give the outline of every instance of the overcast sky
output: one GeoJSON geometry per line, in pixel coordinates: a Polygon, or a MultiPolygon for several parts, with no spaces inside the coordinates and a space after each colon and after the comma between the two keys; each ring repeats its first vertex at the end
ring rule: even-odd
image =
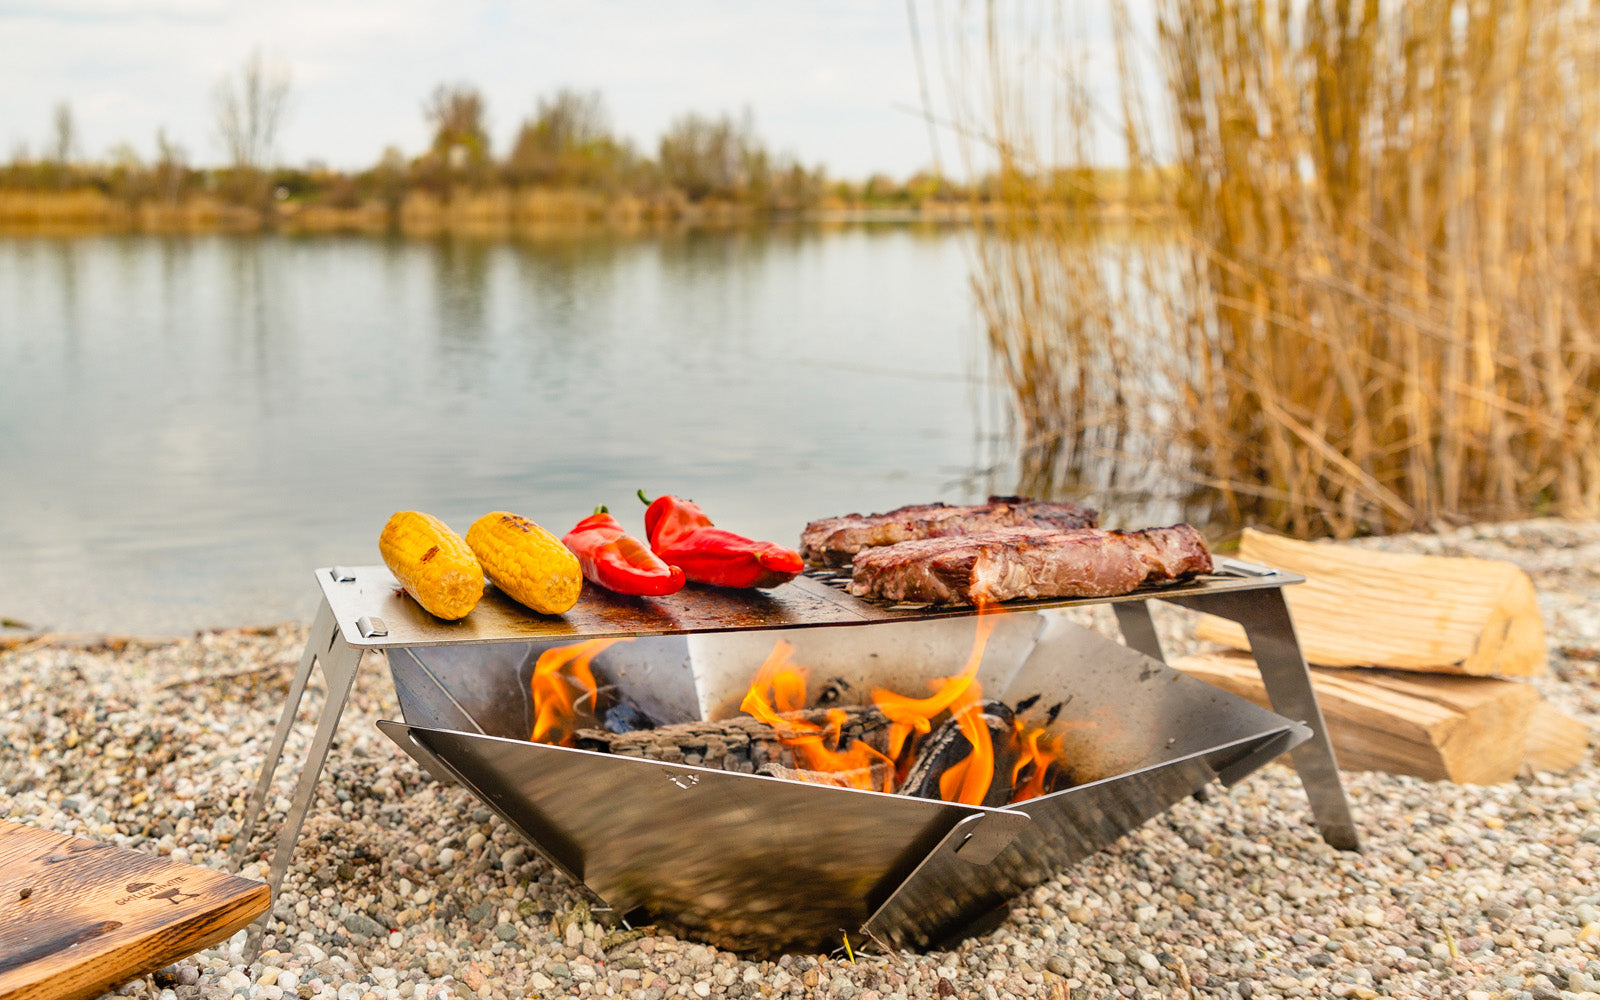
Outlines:
{"type": "Polygon", "coordinates": [[[412,156],[424,150],[430,137],[420,108],[436,83],[464,82],[478,87],[486,98],[494,152],[502,155],[539,98],[561,87],[599,90],[616,133],[652,155],[661,132],[682,112],[752,114],[757,133],[770,151],[827,167],[830,176],[859,180],[879,170],[901,179],[933,163],[929,133],[919,114],[919,87],[905,0],[648,0],[491,2],[484,0],[294,0],[245,4],[211,0],[0,0],[0,156],[9,159],[23,144],[36,156],[52,143],[54,107],[67,101],[76,123],[79,155],[98,160],[124,141],[149,159],[160,127],[200,166],[222,161],[211,97],[216,81],[239,70],[254,48],[288,67],[292,78],[291,105],[278,141],[279,162],[298,166],[315,159],[340,168],[370,167],[390,144],[412,156]]]}

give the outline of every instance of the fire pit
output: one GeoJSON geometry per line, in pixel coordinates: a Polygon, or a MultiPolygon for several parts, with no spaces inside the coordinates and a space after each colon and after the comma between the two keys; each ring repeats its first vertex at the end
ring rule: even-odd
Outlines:
{"type": "MultiPolygon", "coordinates": [[[[916,948],[963,935],[1011,898],[1215,780],[1234,781],[1311,735],[1307,730],[1066,621],[1037,614],[1007,614],[998,619],[977,675],[986,696],[1031,706],[1018,717],[1054,718],[1071,787],[1003,807],[968,805],[728,771],[712,766],[665,762],[527,742],[536,720],[529,686],[538,657],[559,642],[415,648],[391,653],[390,664],[406,723],[381,723],[384,731],[435,775],[462,783],[527,837],[545,858],[591,892],[597,907],[667,922],[721,946],[744,952],[837,947],[845,933],[916,948]]],[[[973,618],[859,626],[651,637],[609,647],[593,659],[594,678],[664,721],[718,720],[734,716],[774,641],[786,642],[830,692],[863,693],[886,684],[908,689],[959,671],[975,637],[973,618]]]]}
{"type": "Polygon", "coordinates": [[[1324,836],[1338,847],[1356,847],[1354,827],[1279,588],[1300,578],[1225,561],[1214,576],[1112,600],[1127,646],[1079,626],[1052,609],[1101,601],[1072,599],[1031,602],[985,619],[994,628],[978,659],[972,654],[980,622],[968,609],[881,607],[850,597],[826,578],[809,576],[756,596],[704,588],[659,601],[589,596],[559,619],[537,619],[493,593],[462,623],[440,623],[398,594],[382,566],[317,571],[325,598],[234,852],[242,858],[314,661],[323,663],[330,693],[273,859],[271,884],[281,882],[363,648],[385,648],[404,720],[378,725],[434,776],[469,788],[589,896],[593,908],[619,919],[655,919],[720,946],[751,953],[838,947],[845,933],[889,948],[933,946],[978,932],[1003,915],[1008,901],[1216,780],[1230,784],[1291,749],[1324,836]],[[972,671],[984,695],[1015,708],[1017,729],[1048,723],[1059,754],[1049,779],[1010,801],[949,801],[751,773],[755,761],[680,743],[676,759],[647,759],[607,751],[606,740],[562,746],[529,741],[540,720],[532,684],[542,655],[597,637],[625,639],[596,653],[589,668],[607,696],[662,724],[712,724],[735,717],[764,661],[780,643],[809,671],[812,695],[840,706],[869,705],[874,688],[924,696],[933,680],[972,671]],[[1270,712],[1165,667],[1145,603],[1152,597],[1221,614],[1245,624],[1278,713],[1270,712]]]}

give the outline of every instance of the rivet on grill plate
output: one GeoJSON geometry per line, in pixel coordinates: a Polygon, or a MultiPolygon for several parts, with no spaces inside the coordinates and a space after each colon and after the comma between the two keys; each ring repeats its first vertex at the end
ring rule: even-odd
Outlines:
{"type": "Polygon", "coordinates": [[[356,621],[357,629],[363,638],[383,637],[388,635],[388,628],[382,618],[363,616],[356,621]]]}

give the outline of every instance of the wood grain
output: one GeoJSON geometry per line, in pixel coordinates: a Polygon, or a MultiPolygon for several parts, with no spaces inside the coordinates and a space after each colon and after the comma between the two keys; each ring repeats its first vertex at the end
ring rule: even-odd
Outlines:
{"type": "MultiPolygon", "coordinates": [[[[1513,779],[1524,765],[1532,720],[1542,699],[1536,690],[1524,682],[1491,678],[1312,668],[1312,681],[1341,769],[1370,770],[1465,783],[1497,783],[1513,779]]],[[[1174,662],[1172,667],[1268,708],[1269,704],[1257,665],[1245,654],[1226,652],[1194,655],[1174,662]]]]}
{"type": "MultiPolygon", "coordinates": [[[[1375,667],[1433,673],[1519,677],[1537,676],[1545,672],[1547,653],[1543,621],[1531,579],[1515,565],[1499,560],[1384,553],[1347,545],[1301,542],[1246,528],[1241,541],[1240,558],[1306,576],[1306,584],[1283,590],[1306,660],[1313,665],[1339,667],[1375,667]]],[[[1240,625],[1207,615],[1197,626],[1198,637],[1239,649],[1249,649],[1240,625]]]]}
{"type": "Polygon", "coordinates": [[[226,939],[267,910],[271,889],[263,883],[126,849],[0,820],[0,1000],[71,1000],[95,996],[226,939]]]}
{"type": "Polygon", "coordinates": [[[1524,774],[1544,771],[1557,772],[1569,770],[1583,763],[1587,759],[1591,736],[1589,728],[1581,721],[1566,714],[1544,700],[1536,708],[1530,724],[1527,748],[1523,764],[1524,774]]]}

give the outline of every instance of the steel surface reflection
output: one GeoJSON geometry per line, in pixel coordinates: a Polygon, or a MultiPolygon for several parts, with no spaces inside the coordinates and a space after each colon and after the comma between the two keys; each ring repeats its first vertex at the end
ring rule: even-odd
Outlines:
{"type": "MultiPolygon", "coordinates": [[[[1012,704],[1039,695],[1023,718],[1056,712],[1073,756],[1073,787],[1002,809],[962,805],[529,743],[528,676],[549,641],[393,650],[389,658],[406,723],[381,722],[384,731],[435,775],[459,781],[529,839],[541,854],[619,916],[637,911],[724,947],[751,953],[837,947],[842,933],[864,932],[890,947],[921,947],[970,932],[1008,900],[1219,778],[1235,781],[1307,737],[1305,728],[1193,679],[1055,615],[1007,615],[992,658],[983,663],[985,691],[1012,704]]],[[[609,648],[594,661],[595,675],[667,722],[723,717],[740,672],[746,685],[761,659],[742,662],[780,637],[813,656],[820,679],[835,679],[863,698],[872,684],[948,674],[969,652],[974,623],[971,619],[644,638],[609,648]]]]}

